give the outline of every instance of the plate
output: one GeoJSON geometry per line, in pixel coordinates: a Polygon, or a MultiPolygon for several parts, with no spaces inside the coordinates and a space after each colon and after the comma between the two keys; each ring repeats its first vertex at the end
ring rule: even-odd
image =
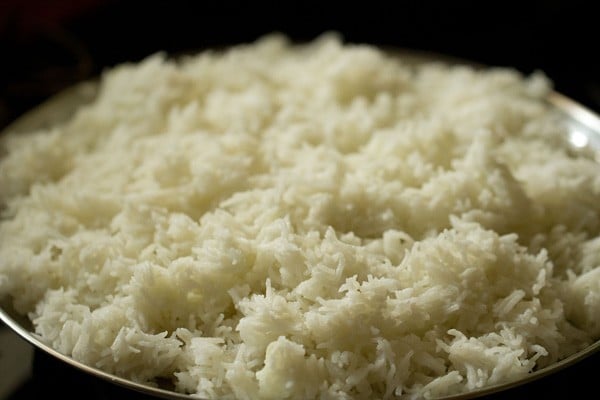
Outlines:
{"type": "MultiPolygon", "coordinates": [[[[191,396],[171,391],[166,383],[158,382],[158,388],[125,379],[105,372],[77,361],[55,350],[43,342],[33,331],[33,327],[29,319],[17,314],[7,302],[0,304],[0,319],[11,329],[22,338],[36,348],[75,368],[109,382],[148,395],[168,399],[190,399],[191,396]]],[[[30,111],[11,124],[5,131],[22,132],[45,128],[66,120],[72,115],[78,107],[93,100],[97,94],[97,82],[83,82],[58,94],[36,108],[30,111]]],[[[546,100],[554,110],[559,113],[568,129],[568,139],[574,152],[591,152],[596,161],[600,162],[600,116],[573,100],[557,92],[552,92],[546,100]]],[[[501,392],[520,386],[550,375],[574,365],[588,357],[600,352],[600,339],[584,349],[558,362],[529,374],[525,378],[465,393],[439,398],[446,400],[472,399],[501,392]]],[[[387,48],[385,50],[402,57],[406,62],[416,64],[432,61],[453,64],[462,64],[484,68],[486,67],[469,61],[443,55],[406,49],[387,48]]]]}

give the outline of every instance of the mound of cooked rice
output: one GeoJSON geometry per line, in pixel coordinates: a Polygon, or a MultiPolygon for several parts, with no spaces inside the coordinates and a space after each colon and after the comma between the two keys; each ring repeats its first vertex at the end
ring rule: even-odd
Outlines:
{"type": "Polygon", "coordinates": [[[477,69],[431,63],[417,66],[370,46],[346,44],[331,34],[304,45],[291,44],[284,36],[271,35],[254,43],[174,60],[158,54],[139,63],[119,66],[103,74],[97,98],[77,111],[67,122],[44,130],[3,136],[0,166],[0,296],[32,320],[37,334],[55,349],[93,367],[140,382],[170,378],[178,391],[218,399],[358,399],[430,397],[458,393],[519,378],[583,348],[600,336],[600,168],[592,158],[572,152],[560,121],[545,101],[551,86],[542,73],[524,77],[512,69],[477,69]]]}

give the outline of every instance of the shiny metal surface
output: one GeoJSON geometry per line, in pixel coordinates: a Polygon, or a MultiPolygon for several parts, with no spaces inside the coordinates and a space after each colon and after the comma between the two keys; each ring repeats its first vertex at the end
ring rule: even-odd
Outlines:
{"type": "MultiPolygon", "coordinates": [[[[33,346],[62,361],[82,371],[114,384],[152,396],[168,399],[190,399],[190,396],[172,391],[164,386],[154,387],[125,379],[86,365],[58,352],[46,344],[34,333],[31,322],[26,318],[15,313],[10,305],[5,302],[0,304],[0,319],[11,329],[33,346]]],[[[583,106],[557,92],[552,92],[548,98],[548,103],[561,117],[568,129],[568,139],[574,151],[588,152],[600,163],[600,116],[583,106]]],[[[23,132],[46,127],[66,120],[82,105],[93,100],[97,93],[97,85],[93,82],[85,82],[61,93],[23,116],[8,127],[5,131],[23,132]]],[[[533,372],[523,379],[488,387],[462,394],[443,397],[438,399],[451,400],[472,399],[508,390],[547,376],[569,367],[594,354],[600,352],[600,339],[588,347],[550,366],[533,372]]],[[[453,64],[462,63],[477,67],[486,67],[452,57],[430,53],[401,49],[385,49],[392,53],[401,55],[406,62],[418,64],[423,62],[434,61],[453,64]]]]}

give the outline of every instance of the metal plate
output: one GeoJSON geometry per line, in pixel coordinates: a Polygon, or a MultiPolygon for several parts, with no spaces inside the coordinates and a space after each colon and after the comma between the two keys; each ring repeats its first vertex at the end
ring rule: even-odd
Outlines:
{"type": "MultiPolygon", "coordinates": [[[[0,319],[17,334],[33,346],[45,352],[51,356],[82,371],[114,384],[148,395],[168,399],[190,399],[190,396],[169,390],[167,384],[154,387],[125,379],[105,372],[77,361],[55,350],[43,342],[33,331],[33,326],[27,318],[17,314],[7,302],[0,304],[0,319]]],[[[8,127],[4,131],[25,132],[52,126],[70,118],[78,108],[94,99],[97,93],[97,82],[84,82],[62,92],[24,115],[8,127]]],[[[600,116],[573,100],[557,92],[553,92],[546,98],[551,107],[561,115],[568,130],[568,140],[575,151],[591,152],[596,161],[600,162],[600,116]]],[[[567,368],[592,355],[600,352],[600,339],[588,347],[564,359],[545,368],[532,372],[524,378],[515,381],[487,387],[473,391],[439,398],[446,400],[461,400],[472,399],[508,390],[529,383],[567,368]]],[[[453,64],[464,64],[480,68],[486,67],[464,60],[439,54],[403,49],[388,48],[384,50],[402,57],[409,64],[418,64],[432,61],[453,64]]]]}

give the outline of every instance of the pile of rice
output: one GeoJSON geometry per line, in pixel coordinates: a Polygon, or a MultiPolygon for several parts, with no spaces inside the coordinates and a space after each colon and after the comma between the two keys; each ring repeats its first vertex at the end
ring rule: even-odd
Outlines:
{"type": "Polygon", "coordinates": [[[357,399],[433,397],[463,392],[520,378],[587,346],[600,336],[600,166],[590,157],[572,152],[564,128],[545,101],[551,86],[542,73],[526,77],[510,69],[479,69],[430,63],[418,67],[368,45],[349,45],[330,34],[301,46],[279,35],[270,35],[254,43],[172,60],[158,53],[137,64],[120,65],[102,75],[98,97],[61,125],[29,133],[3,135],[0,168],[0,296],[32,320],[37,334],[53,348],[91,366],[141,383],[167,377],[179,392],[220,399],[357,399]]]}

